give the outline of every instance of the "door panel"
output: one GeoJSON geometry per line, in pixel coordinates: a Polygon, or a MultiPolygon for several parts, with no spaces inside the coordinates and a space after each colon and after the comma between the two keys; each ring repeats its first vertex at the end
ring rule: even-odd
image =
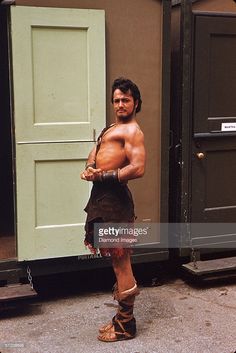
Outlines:
{"type": "Polygon", "coordinates": [[[105,124],[105,21],[103,10],[85,10],[11,6],[11,34],[12,58],[14,122],[15,130],[16,186],[17,226],[17,248],[18,260],[31,260],[79,255],[87,252],[84,246],[84,224],[86,216],[84,209],[89,196],[91,184],[80,180],[80,173],[84,168],[85,161],[94,144],[96,133],[100,133],[105,124]]]}
{"type": "Polygon", "coordinates": [[[192,193],[192,222],[235,222],[236,212],[236,196],[234,183],[236,172],[236,143],[235,138],[230,138],[227,144],[224,138],[221,142],[221,144],[214,140],[212,141],[201,141],[201,148],[198,149],[205,154],[205,158],[199,160],[196,155],[199,151],[195,148],[195,156],[192,165],[193,188],[192,193]]]}
{"type": "Polygon", "coordinates": [[[235,98],[236,84],[236,61],[235,57],[236,49],[236,17],[212,16],[203,16],[195,14],[195,25],[194,62],[194,108],[193,112],[194,126],[194,133],[221,132],[221,124],[225,122],[236,122],[236,102],[235,98]]]}
{"type": "Polygon", "coordinates": [[[17,7],[12,6],[11,12],[13,73],[16,138],[17,142],[52,141],[92,141],[103,127],[105,112],[105,25],[104,10],[61,9],[51,8],[17,7]]]}
{"type": "Polygon", "coordinates": [[[194,40],[193,107],[193,133],[192,146],[193,156],[192,160],[191,223],[202,223],[202,227],[192,226],[192,243],[199,246],[221,246],[227,248],[236,242],[236,229],[231,227],[236,218],[236,190],[235,186],[236,164],[236,102],[235,98],[236,82],[236,18],[231,16],[217,16],[194,13],[194,40]],[[214,227],[213,222],[219,225],[214,227]]]}
{"type": "Polygon", "coordinates": [[[38,144],[26,145],[24,144],[17,146],[17,211],[18,220],[17,224],[18,238],[18,256],[19,260],[24,260],[76,255],[87,253],[83,243],[85,214],[83,210],[87,202],[90,191],[91,183],[80,180],[80,173],[83,168],[89,152],[93,148],[93,143],[62,143],[58,144],[38,144]]]}

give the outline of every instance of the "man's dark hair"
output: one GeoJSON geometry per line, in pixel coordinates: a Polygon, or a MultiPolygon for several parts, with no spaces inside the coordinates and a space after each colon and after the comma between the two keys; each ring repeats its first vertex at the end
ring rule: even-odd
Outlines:
{"type": "Polygon", "coordinates": [[[113,104],[113,98],[114,92],[117,88],[118,89],[124,93],[126,93],[130,90],[131,93],[134,100],[134,102],[138,101],[138,104],[136,109],[136,113],[140,112],[142,103],[141,96],[139,89],[136,84],[131,81],[131,80],[121,77],[116,79],[115,79],[112,86],[112,92],[111,101],[113,104]]]}

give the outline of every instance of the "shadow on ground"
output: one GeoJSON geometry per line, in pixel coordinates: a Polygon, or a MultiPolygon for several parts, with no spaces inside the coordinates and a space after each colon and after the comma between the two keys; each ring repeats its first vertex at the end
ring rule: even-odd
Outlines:
{"type": "MultiPolygon", "coordinates": [[[[101,268],[81,271],[33,278],[33,283],[38,295],[36,298],[23,300],[25,299],[3,303],[0,303],[0,319],[30,315],[39,315],[41,312],[41,303],[45,301],[54,301],[61,298],[67,298],[77,296],[95,295],[99,293],[110,293],[115,280],[115,276],[111,267],[101,268]]],[[[226,285],[235,284],[236,278],[215,279],[210,281],[203,281],[194,277],[188,276],[180,270],[180,266],[163,262],[162,264],[158,263],[135,264],[133,267],[135,277],[140,287],[155,287],[170,284],[174,285],[178,279],[185,282],[189,286],[199,290],[226,285]]]]}

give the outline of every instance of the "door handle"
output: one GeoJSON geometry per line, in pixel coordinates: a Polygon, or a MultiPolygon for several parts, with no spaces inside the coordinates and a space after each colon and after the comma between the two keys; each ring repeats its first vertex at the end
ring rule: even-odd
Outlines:
{"type": "Polygon", "coordinates": [[[205,158],[206,154],[205,156],[205,153],[201,152],[197,152],[199,153],[196,153],[197,158],[201,160],[205,158]]]}

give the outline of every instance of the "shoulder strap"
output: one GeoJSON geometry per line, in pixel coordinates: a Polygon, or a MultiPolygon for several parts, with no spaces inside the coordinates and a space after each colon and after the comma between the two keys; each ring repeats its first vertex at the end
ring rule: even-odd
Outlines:
{"type": "Polygon", "coordinates": [[[99,142],[106,131],[108,130],[116,124],[114,123],[104,128],[99,135],[97,139],[97,142],[99,142]]]}

